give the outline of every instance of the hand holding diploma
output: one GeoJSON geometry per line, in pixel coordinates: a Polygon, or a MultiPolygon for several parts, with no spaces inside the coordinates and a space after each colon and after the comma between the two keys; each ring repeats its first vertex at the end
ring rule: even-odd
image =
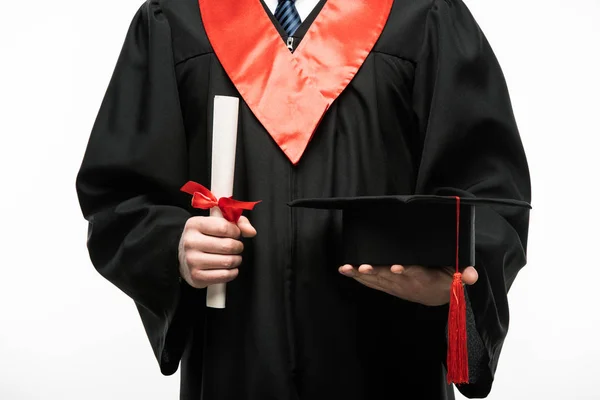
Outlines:
{"type": "Polygon", "coordinates": [[[202,289],[211,285],[225,283],[231,281],[237,277],[239,272],[238,268],[242,261],[243,243],[239,240],[240,236],[250,238],[256,236],[256,231],[247,218],[242,216],[236,224],[219,217],[192,217],[187,222],[179,244],[179,251],[180,273],[183,279],[191,286],[198,289],[202,289]]]}
{"type": "Polygon", "coordinates": [[[182,275],[188,283],[193,282],[201,287],[207,287],[207,307],[225,309],[226,299],[226,288],[225,283],[235,278],[238,273],[237,267],[241,264],[241,254],[243,247],[237,239],[242,235],[252,237],[257,233],[246,218],[241,218],[243,210],[252,210],[258,202],[242,202],[232,198],[233,193],[239,107],[239,98],[224,96],[215,96],[214,105],[212,145],[211,190],[191,180],[180,189],[192,196],[192,207],[210,210],[210,219],[188,220],[179,253],[185,255],[180,261],[183,270],[182,275]],[[201,234],[194,234],[194,230],[201,234]]]}

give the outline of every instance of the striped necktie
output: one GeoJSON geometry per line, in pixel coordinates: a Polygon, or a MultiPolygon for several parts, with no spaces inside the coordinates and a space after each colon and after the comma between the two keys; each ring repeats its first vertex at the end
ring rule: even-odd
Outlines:
{"type": "Polygon", "coordinates": [[[296,8],[294,4],[296,0],[279,0],[277,7],[275,11],[275,16],[284,30],[288,36],[292,36],[301,24],[301,19],[296,8]]]}

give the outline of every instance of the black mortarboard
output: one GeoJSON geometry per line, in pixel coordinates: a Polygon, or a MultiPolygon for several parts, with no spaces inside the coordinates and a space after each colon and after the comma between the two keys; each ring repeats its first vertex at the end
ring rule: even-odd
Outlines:
{"type": "Polygon", "coordinates": [[[342,258],[344,263],[356,266],[366,264],[387,266],[392,265],[456,266],[457,232],[458,227],[459,259],[459,267],[475,266],[475,230],[476,206],[505,206],[531,208],[528,203],[517,200],[461,197],[460,202],[459,223],[457,227],[457,198],[452,196],[414,195],[401,195],[397,196],[386,196],[300,199],[291,202],[290,207],[342,210],[343,232],[342,242],[343,250],[342,258]]]}
{"type": "Polygon", "coordinates": [[[531,208],[529,203],[518,200],[430,195],[400,195],[363,197],[298,199],[289,203],[291,207],[338,210],[342,210],[342,262],[355,266],[366,264],[378,266],[404,265],[439,266],[454,266],[456,270],[450,292],[448,325],[447,382],[461,384],[469,382],[466,331],[466,303],[460,270],[467,266],[475,266],[475,229],[476,207],[481,206],[491,206],[531,208]]]}

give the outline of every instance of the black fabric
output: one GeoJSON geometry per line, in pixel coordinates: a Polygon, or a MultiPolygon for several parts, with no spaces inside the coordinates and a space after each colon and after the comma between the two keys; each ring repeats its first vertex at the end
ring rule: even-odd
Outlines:
{"type": "MultiPolygon", "coordinates": [[[[405,194],[438,194],[439,188],[450,188],[456,195],[530,200],[529,172],[501,70],[477,24],[461,0],[396,1],[382,36],[352,82],[328,110],[298,166],[292,166],[245,104],[241,103],[234,197],[263,202],[248,214],[259,235],[246,243],[239,277],[228,285],[226,310],[204,309],[205,291],[196,291],[179,282],[176,247],[185,222],[194,212],[179,187],[190,179],[210,186],[212,102],[215,95],[239,96],[212,51],[202,25],[196,0],[152,0],[143,5],[134,19],[96,121],[76,183],[83,214],[90,222],[88,244],[92,262],[100,273],[131,297],[137,306],[163,374],[173,374],[181,360],[181,399],[209,400],[382,399],[453,399],[452,390],[444,382],[447,307],[428,308],[375,291],[337,273],[341,227],[339,211],[288,208],[289,202],[299,198],[374,196],[405,194]]],[[[508,325],[507,291],[525,261],[528,223],[525,212],[485,210],[478,214],[476,223],[479,282],[468,289],[475,325],[485,351],[474,354],[477,380],[459,389],[468,396],[483,396],[489,392],[508,325]]]]}

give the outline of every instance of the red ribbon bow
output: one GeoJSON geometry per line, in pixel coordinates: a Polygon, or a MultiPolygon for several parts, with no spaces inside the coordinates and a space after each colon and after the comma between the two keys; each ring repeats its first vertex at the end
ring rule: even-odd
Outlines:
{"type": "Polygon", "coordinates": [[[214,207],[218,207],[226,220],[235,223],[237,223],[242,214],[243,210],[252,210],[256,204],[260,203],[260,201],[254,202],[244,202],[235,200],[231,197],[224,197],[217,199],[211,191],[202,185],[192,181],[188,181],[181,189],[181,191],[192,195],[192,207],[202,209],[210,209],[214,207]]]}

